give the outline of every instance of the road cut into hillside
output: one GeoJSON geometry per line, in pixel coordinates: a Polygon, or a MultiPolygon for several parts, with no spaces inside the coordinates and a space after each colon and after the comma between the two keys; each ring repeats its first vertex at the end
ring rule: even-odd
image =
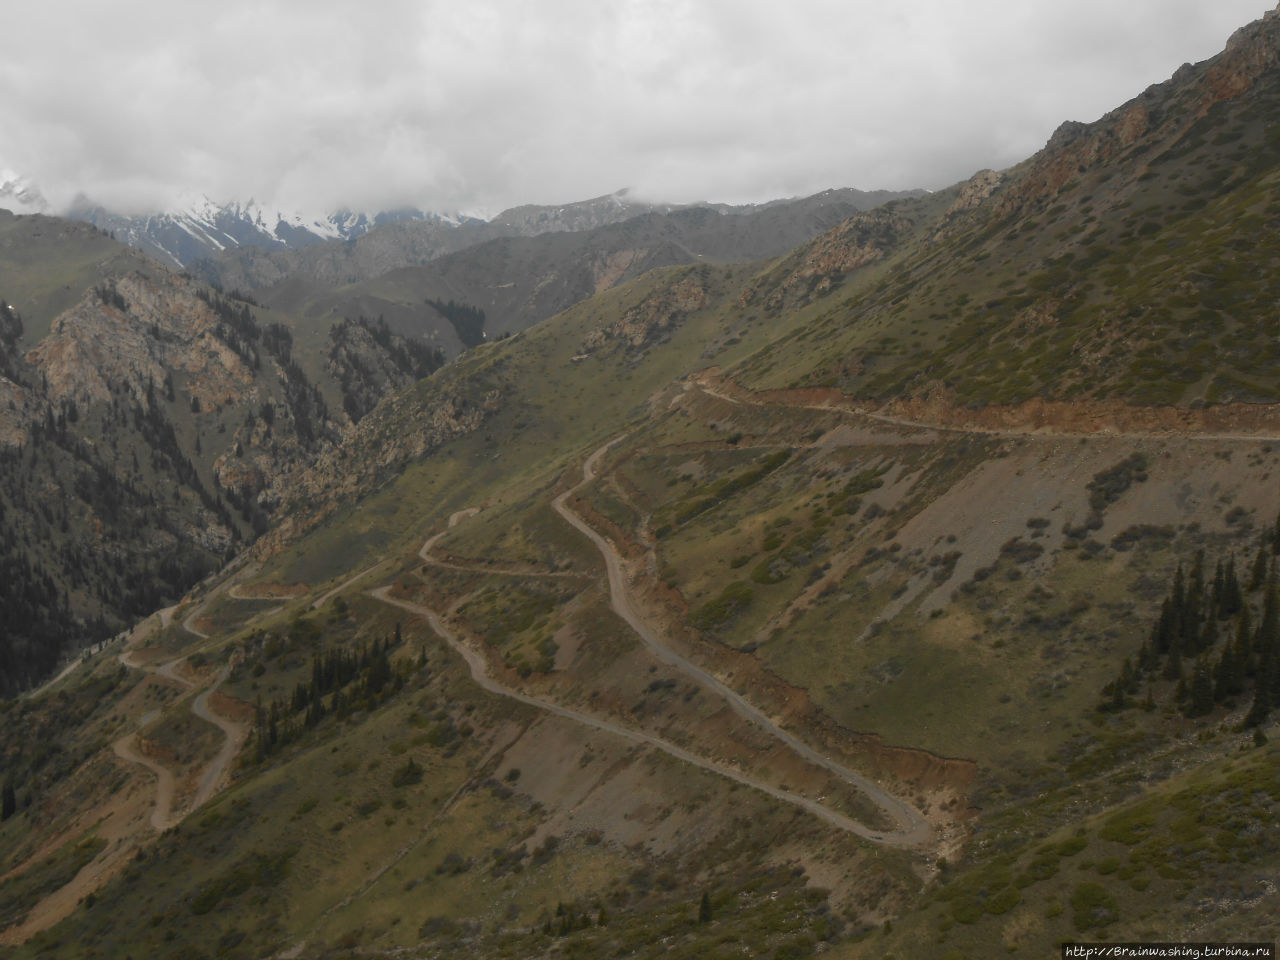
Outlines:
{"type": "Polygon", "coordinates": [[[665,643],[660,631],[643,617],[632,594],[621,556],[615,546],[591,527],[567,505],[570,498],[595,478],[596,466],[609,449],[625,438],[625,434],[609,441],[592,453],[584,463],[582,481],[556,497],[551,503],[557,513],[592,542],[602,554],[607,569],[611,607],[639,636],[654,655],[713,690],[729,703],[741,716],[780,740],[799,756],[850,784],[870,799],[900,826],[895,833],[878,832],[872,839],[882,841],[891,836],[900,837],[904,846],[925,846],[932,840],[932,829],[924,816],[915,808],[886,791],[876,783],[824,755],[779,726],[759,709],[715,676],[688,660],[665,643]]]}
{"type": "MultiPolygon", "coordinates": [[[[654,655],[720,695],[742,717],[772,735],[806,761],[844,780],[876,804],[898,825],[897,829],[874,829],[812,799],[760,781],[731,766],[710,760],[654,735],[509,688],[493,678],[484,654],[454,633],[439,612],[419,603],[391,595],[391,584],[369,592],[375,598],[424,618],[432,629],[464,659],[476,684],[487,691],[551,714],[663,752],[692,765],[727,778],[810,813],[834,827],[878,844],[928,850],[936,840],[931,825],[918,810],[884,790],[877,784],[815,750],[778,725],[723,682],[666,646],[659,632],[641,617],[630,591],[620,556],[614,547],[567,506],[567,500],[595,476],[595,467],[608,449],[624,438],[618,436],[595,451],[584,464],[582,481],[553,500],[552,506],[565,520],[593,541],[605,559],[612,609],[629,624],[654,655]]],[[[441,563],[430,552],[445,530],[430,537],[418,553],[428,563],[441,563]]],[[[454,514],[449,521],[450,530],[463,518],[477,512],[474,508],[454,514]]]]}

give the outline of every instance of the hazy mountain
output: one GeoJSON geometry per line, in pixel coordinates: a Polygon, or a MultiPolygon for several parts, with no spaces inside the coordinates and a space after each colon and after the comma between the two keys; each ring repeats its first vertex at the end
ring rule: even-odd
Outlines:
{"type": "Polygon", "coordinates": [[[535,214],[536,208],[524,208],[500,218],[499,228],[532,231],[532,235],[480,240],[453,253],[443,252],[444,246],[421,246],[428,236],[459,241],[489,232],[493,224],[466,225],[451,234],[431,233],[420,224],[406,223],[379,228],[347,246],[323,245],[285,255],[241,251],[229,258],[191,264],[196,275],[225,289],[246,289],[286,269],[276,282],[256,288],[254,296],[264,303],[323,326],[350,316],[383,317],[395,329],[407,335],[428,335],[452,353],[454,330],[427,302],[455,302],[485,313],[485,335],[491,338],[524,329],[594,294],[659,267],[688,263],[755,261],[777,256],[879,200],[915,196],[920,194],[831,190],[806,198],[750,207],[720,208],[704,205],[643,212],[616,195],[535,214]],[[615,215],[624,219],[588,228],[587,224],[615,215]],[[425,262],[404,267],[418,255],[425,262]]]}
{"type": "Polygon", "coordinates": [[[672,233],[682,232],[682,217],[706,224],[710,212],[727,238],[751,232],[731,219],[742,215],[761,225],[758,235],[775,228],[773,239],[762,242],[758,236],[754,247],[727,255],[727,260],[778,254],[855,211],[867,209],[896,197],[918,195],[920,191],[894,192],[845,189],[825,191],[812,197],[760,205],[732,206],[702,204],[676,206],[633,201],[626,191],[566,205],[516,207],[487,221],[468,221],[451,230],[436,223],[403,222],[385,225],[357,238],[354,243],[328,243],[291,251],[247,249],[229,252],[189,265],[193,272],[228,289],[254,290],[288,281],[335,286],[369,280],[399,268],[424,265],[440,257],[494,240],[535,237],[563,233],[585,233],[625,223],[638,217],[672,217],[672,233]]]}
{"type": "Polygon", "coordinates": [[[0,170],[0,209],[6,210],[19,214],[47,213],[48,205],[38,188],[31,182],[17,174],[10,171],[0,170]]]}

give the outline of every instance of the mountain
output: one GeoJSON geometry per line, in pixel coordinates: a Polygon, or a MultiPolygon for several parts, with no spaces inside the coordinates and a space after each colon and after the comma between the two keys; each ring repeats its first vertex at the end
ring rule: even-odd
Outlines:
{"type": "Polygon", "coordinates": [[[1066,126],[1022,165],[852,215],[772,261],[657,265],[498,341],[482,343],[380,403],[288,476],[270,529],[233,565],[195,587],[180,606],[5,711],[2,910],[11,955],[407,956],[962,957],[1050,954],[1073,940],[1196,942],[1274,939],[1280,666],[1280,404],[1271,389],[1280,50],[1280,10],[1234,34],[1226,49],[1091,124],[1066,126]]]}
{"type": "Polygon", "coordinates": [[[47,212],[48,205],[38,188],[27,179],[11,171],[0,170],[0,208],[19,214],[47,212]]]}
{"type": "Polygon", "coordinates": [[[0,216],[0,456],[6,465],[0,499],[0,533],[7,576],[2,606],[6,629],[0,640],[0,691],[9,696],[40,680],[65,652],[99,641],[143,614],[177,600],[196,581],[219,568],[264,530],[287,474],[301,467],[387,395],[434,371],[444,360],[439,351],[366,320],[315,332],[321,345],[315,356],[295,354],[292,328],[254,303],[222,295],[147,259],[86,224],[40,216],[16,217],[3,212],[0,216]]]}
{"type": "MultiPolygon", "coordinates": [[[[744,230],[730,218],[740,215],[783,232],[766,245],[774,256],[851,214],[902,196],[918,195],[921,191],[862,191],[849,188],[826,191],[808,198],[776,201],[770,204],[741,206],[699,204],[680,206],[647,203],[631,199],[626,191],[566,205],[516,207],[486,221],[467,221],[454,230],[427,223],[403,222],[380,227],[347,244],[329,243],[294,251],[246,249],[220,254],[189,266],[194,273],[229,289],[257,290],[289,281],[337,286],[370,280],[399,268],[425,265],[435,259],[495,240],[541,237],[549,234],[589,233],[644,217],[655,223],[672,220],[678,233],[681,216],[705,223],[708,213],[719,214],[726,232],[744,230]]],[[[749,250],[729,255],[727,259],[747,259],[762,255],[749,250]]]]}
{"type": "Polygon", "coordinates": [[[227,250],[244,248],[295,249],[329,240],[350,241],[378,225],[408,221],[422,221],[431,229],[446,231],[454,229],[464,220],[409,209],[371,214],[340,211],[318,217],[269,209],[253,202],[219,204],[199,196],[179,205],[179,209],[145,216],[126,216],[83,202],[72,207],[67,216],[86,221],[170,266],[181,268],[194,260],[227,250]]]}
{"type": "Polygon", "coordinates": [[[373,231],[351,244],[315,246],[286,256],[241,251],[229,258],[192,263],[190,270],[206,282],[227,289],[253,289],[255,299],[323,326],[349,317],[380,317],[405,336],[426,334],[451,353],[463,345],[441,308],[450,302],[483,314],[483,331],[490,338],[520,331],[592,295],[658,267],[689,263],[754,261],[775,257],[881,199],[918,196],[920,191],[901,193],[830,190],[813,196],[752,207],[718,208],[702,205],[639,213],[616,195],[557,209],[544,218],[528,207],[484,225],[467,225],[448,235],[455,241],[476,240],[453,253],[419,243],[429,234],[418,224],[396,224],[373,231]],[[479,241],[480,235],[514,227],[542,232],[479,241]],[[585,224],[610,217],[611,212],[625,219],[589,229],[585,224]],[[553,229],[557,225],[575,224],[582,229],[553,229]]]}

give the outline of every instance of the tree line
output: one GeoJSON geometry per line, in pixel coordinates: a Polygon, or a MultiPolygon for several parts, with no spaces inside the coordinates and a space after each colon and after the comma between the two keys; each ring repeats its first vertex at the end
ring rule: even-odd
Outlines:
{"type": "Polygon", "coordinates": [[[1253,700],[1244,721],[1247,728],[1259,726],[1280,702],[1280,578],[1276,559],[1280,552],[1280,516],[1273,527],[1263,533],[1246,577],[1242,579],[1233,556],[1217,561],[1212,576],[1208,574],[1203,550],[1197,553],[1188,571],[1179,563],[1159,612],[1135,658],[1125,658],[1118,676],[1103,687],[1099,710],[1113,713],[1138,706],[1154,710],[1157,680],[1173,684],[1172,701],[1187,718],[1208,715],[1216,706],[1233,704],[1241,697],[1250,694],[1253,700]]]}

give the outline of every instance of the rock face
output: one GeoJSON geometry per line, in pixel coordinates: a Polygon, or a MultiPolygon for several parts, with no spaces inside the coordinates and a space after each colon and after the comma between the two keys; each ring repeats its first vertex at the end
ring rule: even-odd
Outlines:
{"type": "Polygon", "coordinates": [[[704,283],[695,270],[672,284],[663,286],[660,290],[629,309],[614,323],[592,330],[584,339],[580,348],[583,354],[594,352],[611,341],[620,341],[628,351],[638,351],[668,334],[680,323],[684,316],[707,305],[708,297],[704,283]]]}
{"type": "Polygon", "coordinates": [[[906,218],[888,206],[852,216],[787,257],[766,277],[755,281],[739,296],[738,305],[743,308],[759,303],[767,313],[775,314],[785,308],[799,306],[827,292],[847,274],[859,268],[880,260],[895,248],[910,226],[906,218]]]}
{"type": "Polygon", "coordinates": [[[183,378],[185,391],[202,409],[252,402],[258,398],[254,371],[218,333],[220,319],[209,304],[196,297],[194,283],[177,278],[161,285],[137,272],[86,292],[80,303],[55,320],[49,336],[28,353],[25,361],[37,368],[47,384],[50,399],[88,404],[107,403],[122,387],[136,403],[177,374],[183,378]]]}
{"type": "Polygon", "coordinates": [[[1196,121],[1218,104],[1245,95],[1264,77],[1280,68],[1280,7],[1235,32],[1220,55],[1199,65],[1183,65],[1169,81],[1152,86],[1138,96],[1092,123],[1063,122],[1045,145],[1029,162],[1028,170],[999,200],[994,210],[996,217],[1008,216],[1038,202],[1043,202],[1084,173],[1138,148],[1149,152],[1151,159],[1178,142],[1196,121]]]}
{"type": "MultiPolygon", "coordinates": [[[[48,334],[24,352],[24,323],[18,311],[0,302],[0,550],[12,588],[0,592],[0,619],[8,627],[0,642],[0,696],[18,691],[50,669],[64,645],[100,639],[134,618],[175,601],[196,581],[221,565],[268,527],[267,514],[290,493],[290,479],[339,441],[356,417],[329,412],[320,384],[311,381],[293,354],[293,333],[280,323],[260,323],[253,304],[207,289],[195,281],[152,264],[117,275],[104,275],[49,323],[48,334]]],[[[436,368],[444,358],[422,344],[411,344],[382,326],[360,321],[337,333],[324,389],[359,396],[359,414],[436,368]]],[[[474,412],[446,402],[424,441],[475,422],[474,412]]],[[[54,265],[65,242],[57,229],[44,231],[54,265]]]]}
{"type": "Polygon", "coordinates": [[[352,423],[357,422],[384,398],[401,390],[438,369],[445,362],[442,351],[392,333],[383,320],[371,321],[361,317],[354,321],[347,319],[331,328],[327,364],[328,370],[341,387],[344,412],[352,423]]]}

